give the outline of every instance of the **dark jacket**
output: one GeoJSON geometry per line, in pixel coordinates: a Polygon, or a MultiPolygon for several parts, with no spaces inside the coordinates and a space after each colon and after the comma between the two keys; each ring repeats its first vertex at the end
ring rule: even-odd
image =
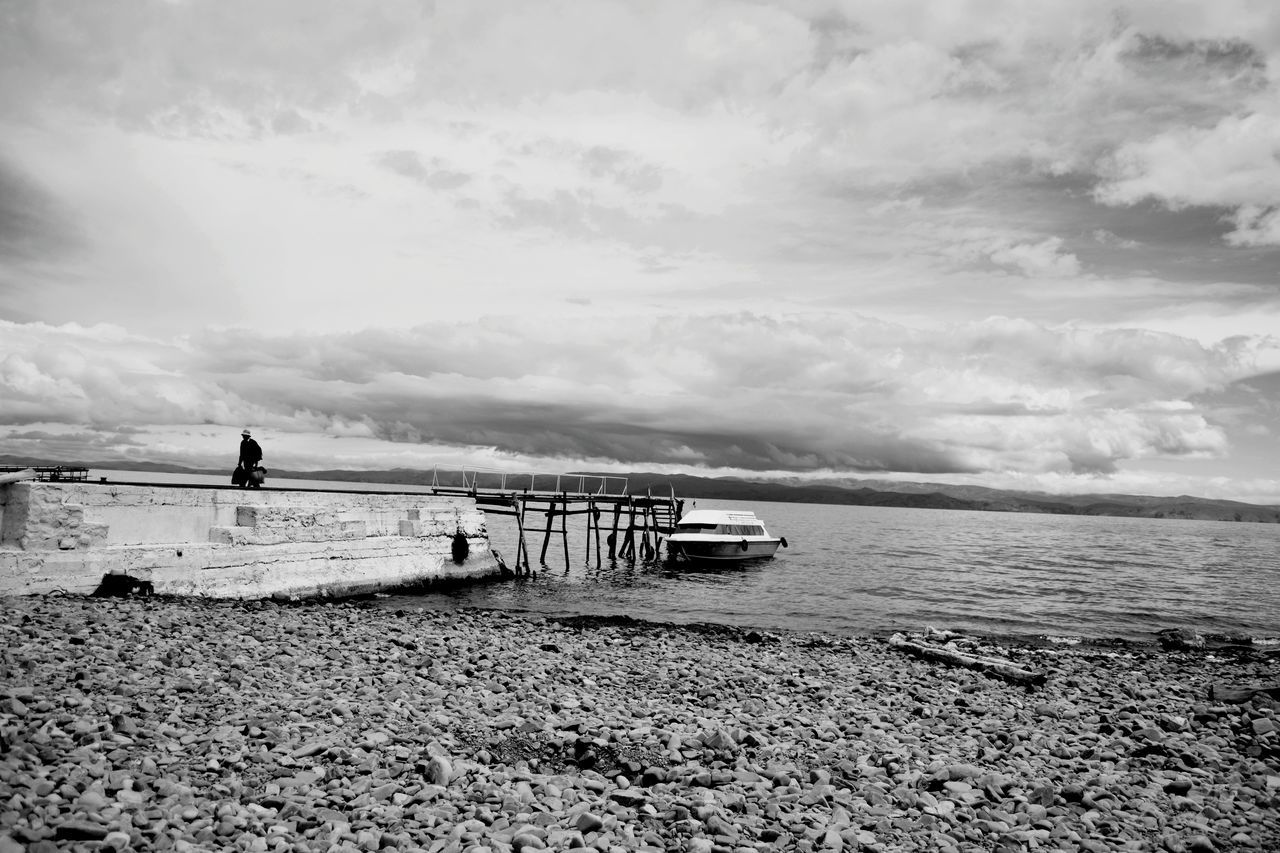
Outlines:
{"type": "Polygon", "coordinates": [[[262,450],[256,441],[251,438],[243,438],[240,445],[239,456],[239,464],[245,468],[250,469],[257,465],[261,460],[263,456],[262,450]]]}

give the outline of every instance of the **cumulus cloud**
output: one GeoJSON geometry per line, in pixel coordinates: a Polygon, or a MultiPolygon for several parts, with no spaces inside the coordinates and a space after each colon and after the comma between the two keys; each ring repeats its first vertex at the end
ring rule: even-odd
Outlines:
{"type": "Polygon", "coordinates": [[[994,263],[1019,269],[1025,274],[1033,276],[1053,276],[1068,277],[1076,275],[1080,270],[1079,262],[1072,254],[1061,252],[1062,242],[1061,238],[1046,238],[1045,240],[1032,244],[1025,243],[993,247],[988,254],[994,263]]]}
{"type": "Polygon", "coordinates": [[[257,407],[211,381],[184,373],[189,356],[180,342],[162,342],[131,335],[117,327],[51,326],[0,321],[4,341],[0,345],[0,394],[6,401],[3,418],[6,423],[57,421],[84,425],[213,422],[235,421],[258,411],[257,407]]]}
{"type": "Polygon", "coordinates": [[[653,357],[640,361],[618,352],[607,330],[589,331],[532,361],[527,332],[514,322],[422,327],[399,333],[270,336],[214,331],[180,345],[91,330],[15,326],[33,359],[9,351],[0,380],[20,406],[5,410],[7,422],[269,424],[278,429],[399,444],[455,447],[461,455],[486,446],[523,458],[602,461],[620,466],[685,465],[746,470],[968,472],[1003,470],[1106,472],[1134,458],[1217,456],[1227,451],[1225,433],[1196,398],[1256,372],[1277,347],[1274,341],[1238,339],[1210,347],[1170,335],[1125,330],[1102,332],[999,319],[952,328],[945,335],[879,322],[739,314],[692,319],[669,316],[640,330],[653,357]]]}
{"type": "MultiPolygon", "coordinates": [[[[1214,186],[1244,186],[1268,168],[1263,156],[1275,114],[1239,112],[1275,93],[1264,63],[1275,16],[1259,4],[1237,2],[1219,19],[1193,7],[1093,2],[1023,6],[920,3],[784,4],[741,2],[628,4],[603,1],[590,7],[529,10],[514,3],[354,3],[332,8],[288,1],[250,14],[241,3],[14,7],[0,52],[7,124],[57,129],[69,119],[128,130],[115,152],[51,146],[48,139],[10,134],[24,187],[98,156],[95,167],[55,188],[49,203],[77,211],[81,222],[58,223],[99,237],[73,274],[39,277],[58,297],[30,303],[27,316],[70,319],[55,306],[93,297],[90,275],[156,295],[176,285],[192,300],[214,289],[237,297],[202,305],[222,322],[283,322],[307,292],[335,293],[354,277],[376,291],[357,308],[313,300],[329,326],[402,322],[401,299],[423,305],[413,286],[425,280],[465,281],[477,305],[493,304],[494,282],[547,269],[536,281],[552,305],[582,295],[582,282],[628,295],[652,286],[652,271],[687,272],[673,286],[741,280],[741,271],[804,260],[812,277],[877,272],[883,256],[945,255],[947,231],[982,227],[993,236],[968,250],[1000,268],[1031,277],[1070,277],[1088,270],[1066,235],[1094,229],[1087,222],[1028,222],[1010,207],[1054,202],[1020,197],[1028,174],[1067,174],[1110,163],[1097,197],[1114,205],[1149,198],[1194,204],[1214,186]],[[928,200],[913,212],[919,228],[906,237],[872,212],[899,195],[928,200]],[[126,239],[160,229],[165,237],[148,249],[126,239]],[[157,246],[181,246],[189,270],[157,246]],[[553,264],[530,243],[545,238],[553,264]]],[[[1275,226],[1264,181],[1254,198],[1232,199],[1238,245],[1269,245],[1275,226]]],[[[34,199],[14,216],[41,223],[34,199]]],[[[61,245],[50,222],[38,234],[61,245]]]]}
{"type": "Polygon", "coordinates": [[[1232,208],[1236,230],[1227,235],[1227,240],[1238,245],[1280,245],[1277,218],[1280,214],[1276,201],[1280,194],[1280,115],[1254,114],[1225,117],[1210,128],[1173,128],[1149,139],[1125,144],[1113,155],[1103,183],[1096,190],[1097,198],[1109,205],[1133,204],[1149,197],[1175,208],[1196,205],[1232,208]]]}
{"type": "Polygon", "coordinates": [[[771,470],[1118,473],[1133,460],[1224,457],[1258,420],[1257,405],[1230,423],[1205,400],[1274,357],[1264,338],[1228,338],[1274,327],[1273,250],[1280,242],[1276,55],[1280,54],[1280,13],[1266,0],[1025,2],[666,0],[539,7],[497,0],[435,2],[124,3],[10,4],[0,36],[0,296],[2,416],[17,424],[166,426],[172,453],[206,440],[180,424],[267,425],[389,459],[433,460],[426,447],[492,457],[771,470]]]}
{"type": "Polygon", "coordinates": [[[965,264],[984,262],[1007,271],[1035,278],[1069,278],[1080,274],[1080,262],[1074,254],[1063,251],[1064,241],[1058,237],[1050,237],[1037,241],[1019,240],[1011,235],[988,235],[980,237],[963,237],[941,250],[943,255],[965,264]]]}
{"type": "Polygon", "coordinates": [[[1099,244],[1103,246],[1125,249],[1136,249],[1140,247],[1140,243],[1134,240],[1121,238],[1109,230],[1105,229],[1095,229],[1091,234],[1092,238],[1099,244]]]}
{"type": "Polygon", "coordinates": [[[1231,218],[1237,228],[1226,235],[1226,240],[1233,245],[1250,247],[1259,246],[1280,246],[1280,205],[1268,206],[1257,204],[1247,204],[1239,207],[1231,218]]]}

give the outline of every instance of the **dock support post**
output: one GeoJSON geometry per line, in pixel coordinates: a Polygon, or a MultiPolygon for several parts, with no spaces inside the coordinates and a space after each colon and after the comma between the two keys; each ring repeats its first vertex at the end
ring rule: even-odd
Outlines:
{"type": "Polygon", "coordinates": [[[570,562],[567,535],[567,517],[569,513],[569,503],[566,495],[562,494],[563,505],[563,509],[561,517],[561,531],[566,574],[569,570],[570,562]]]}
{"type": "Polygon", "coordinates": [[[634,560],[635,556],[635,544],[634,540],[635,524],[635,507],[631,498],[628,498],[628,522],[621,549],[620,556],[628,560],[634,560]]]}
{"type": "Polygon", "coordinates": [[[616,559],[617,536],[618,532],[621,513],[621,501],[615,501],[614,507],[611,534],[608,538],[608,555],[611,561],[616,559]]]}
{"type": "Polygon", "coordinates": [[[599,526],[600,510],[595,506],[594,501],[591,504],[590,526],[594,528],[595,536],[596,568],[601,568],[600,524],[599,526]]]}
{"type": "Polygon", "coordinates": [[[546,564],[546,555],[552,530],[552,526],[555,514],[555,503],[554,499],[549,502],[546,512],[546,523],[543,541],[540,554],[540,565],[545,568],[546,564]]]}
{"type": "Polygon", "coordinates": [[[517,511],[518,537],[518,548],[516,562],[516,569],[518,575],[521,567],[521,559],[523,556],[523,568],[526,576],[530,574],[529,555],[529,550],[524,533],[526,502],[522,499],[516,498],[517,511]]]}
{"type": "Polygon", "coordinates": [[[641,552],[642,559],[649,560],[653,558],[654,550],[649,541],[650,525],[650,521],[653,510],[651,505],[643,508],[642,513],[641,552]]]}
{"type": "Polygon", "coordinates": [[[654,512],[654,558],[657,559],[660,553],[663,530],[662,518],[668,518],[672,510],[671,504],[665,504],[661,511],[655,505],[654,512]]]}

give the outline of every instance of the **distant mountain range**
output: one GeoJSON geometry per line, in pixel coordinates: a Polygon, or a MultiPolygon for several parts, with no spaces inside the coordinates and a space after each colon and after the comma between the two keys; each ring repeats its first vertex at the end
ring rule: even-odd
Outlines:
{"type": "MultiPolygon", "coordinates": [[[[580,472],[592,477],[626,478],[630,493],[674,494],[682,498],[789,502],[1005,512],[1017,512],[1273,523],[1280,523],[1280,507],[1189,496],[1166,497],[1116,494],[1060,495],[994,489],[980,486],[851,479],[813,483],[794,478],[787,481],[757,481],[740,478],[647,473],[611,474],[580,472]]],[[[423,486],[432,485],[433,471],[398,469],[375,471],[327,470],[295,471],[272,468],[270,477],[423,486]]],[[[87,462],[59,463],[0,455],[0,466],[73,465],[98,470],[119,470],[123,463],[87,462]]],[[[229,476],[229,470],[196,469],[159,463],[130,463],[126,470],[229,476]]]]}
{"type": "Polygon", "coordinates": [[[632,492],[651,488],[656,492],[674,487],[677,495],[750,501],[788,501],[831,504],[910,507],[1005,512],[1024,512],[1273,523],[1280,523],[1280,507],[1189,496],[1168,497],[1115,494],[1061,495],[994,489],[980,486],[871,480],[848,480],[820,484],[797,482],[758,482],[735,478],[707,478],[678,475],[631,474],[628,481],[632,492]]]}

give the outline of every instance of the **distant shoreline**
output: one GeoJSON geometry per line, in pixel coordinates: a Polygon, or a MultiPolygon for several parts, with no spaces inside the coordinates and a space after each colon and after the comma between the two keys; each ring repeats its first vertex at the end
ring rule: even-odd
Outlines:
{"type": "MultiPolygon", "coordinates": [[[[694,499],[759,501],[977,511],[1218,521],[1242,523],[1280,523],[1280,506],[1186,496],[1171,497],[1113,494],[1097,495],[1050,495],[973,486],[920,483],[891,484],[881,480],[869,481],[870,485],[786,484],[731,478],[714,478],[680,474],[668,475],[640,472],[607,476],[627,480],[631,494],[674,491],[677,496],[694,499]]],[[[340,469],[313,471],[270,469],[268,486],[304,488],[318,480],[339,488],[359,484],[381,492],[394,487],[414,490],[430,489],[435,472],[406,469],[358,471],[340,469]]],[[[231,465],[226,472],[155,463],[139,463],[128,468],[112,467],[118,463],[58,463],[0,456],[0,465],[77,465],[95,471],[114,471],[224,478],[229,483],[231,465]]]]}

